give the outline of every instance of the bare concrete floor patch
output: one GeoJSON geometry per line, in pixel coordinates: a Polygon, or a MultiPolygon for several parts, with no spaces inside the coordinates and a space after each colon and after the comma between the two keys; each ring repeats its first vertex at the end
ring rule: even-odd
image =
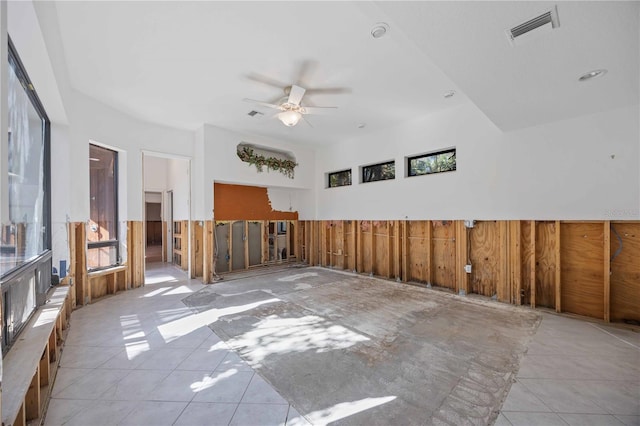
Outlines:
{"type": "Polygon", "coordinates": [[[527,344],[540,322],[539,313],[497,303],[462,297],[399,283],[341,273],[320,268],[297,268],[264,275],[211,285],[184,299],[186,304],[199,312],[214,310],[233,313],[221,316],[209,326],[236,351],[303,415],[314,424],[365,424],[369,425],[426,424],[485,425],[495,419],[527,344]]]}

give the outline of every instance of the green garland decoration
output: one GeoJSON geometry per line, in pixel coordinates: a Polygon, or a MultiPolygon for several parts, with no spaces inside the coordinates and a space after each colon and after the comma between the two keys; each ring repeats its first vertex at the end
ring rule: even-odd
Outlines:
{"type": "Polygon", "coordinates": [[[268,170],[278,171],[288,177],[292,179],[294,178],[294,168],[298,165],[295,161],[287,159],[280,159],[273,157],[266,157],[262,155],[256,154],[252,148],[244,145],[237,153],[238,157],[243,161],[255,166],[258,172],[262,172],[264,167],[266,166],[268,170]]]}

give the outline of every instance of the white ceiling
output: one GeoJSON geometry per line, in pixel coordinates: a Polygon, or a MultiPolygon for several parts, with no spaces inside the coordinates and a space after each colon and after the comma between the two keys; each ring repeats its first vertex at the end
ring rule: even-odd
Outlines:
{"type": "Polygon", "coordinates": [[[638,103],[639,2],[558,2],[561,28],[515,48],[507,42],[505,30],[548,9],[554,3],[526,2],[175,2],[57,2],[56,9],[70,82],[75,89],[138,118],[180,128],[195,129],[206,123],[224,128],[298,142],[321,143],[340,141],[472,100],[499,128],[510,130],[638,103]],[[243,97],[271,101],[282,94],[280,90],[246,77],[255,73],[286,84],[296,83],[306,88],[347,87],[351,93],[315,95],[304,99],[318,106],[338,106],[332,115],[308,116],[313,128],[302,123],[289,129],[273,118],[252,118],[246,114],[253,109],[269,114],[274,110],[242,102],[243,97]],[[599,67],[610,70],[605,77],[585,83],[576,82],[580,74],[599,67]],[[386,38],[373,39],[369,33],[373,25],[382,20],[391,26],[386,38]],[[447,100],[442,95],[449,90],[457,90],[457,95],[447,100]],[[298,79],[302,64],[309,65],[302,79],[298,79]],[[358,123],[366,123],[365,129],[358,129],[358,123]]]}

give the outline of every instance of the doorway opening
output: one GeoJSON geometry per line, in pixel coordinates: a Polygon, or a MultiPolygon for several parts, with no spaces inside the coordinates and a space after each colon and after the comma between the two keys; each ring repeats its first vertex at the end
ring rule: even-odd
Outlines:
{"type": "Polygon", "coordinates": [[[150,264],[163,262],[178,267],[190,275],[192,266],[190,261],[191,251],[189,236],[191,232],[191,163],[190,158],[161,153],[143,152],[144,217],[145,231],[144,236],[145,258],[145,267],[150,264]]]}
{"type": "Polygon", "coordinates": [[[165,235],[166,222],[162,218],[162,193],[158,192],[145,192],[145,263],[162,262],[166,262],[165,235]]]}

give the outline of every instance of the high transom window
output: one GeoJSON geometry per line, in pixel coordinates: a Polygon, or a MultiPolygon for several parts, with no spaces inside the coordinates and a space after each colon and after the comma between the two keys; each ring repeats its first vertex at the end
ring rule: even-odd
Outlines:
{"type": "Polygon", "coordinates": [[[456,171],[456,149],[455,148],[422,155],[407,158],[408,176],[415,176],[452,171],[456,171]]]}
{"type": "Polygon", "coordinates": [[[390,162],[381,163],[362,167],[362,182],[364,183],[385,180],[395,179],[395,161],[388,161],[390,162]]]}
{"type": "Polygon", "coordinates": [[[348,186],[352,184],[352,169],[348,169],[343,171],[333,172],[328,174],[328,187],[330,188],[344,186],[348,186]]]}

